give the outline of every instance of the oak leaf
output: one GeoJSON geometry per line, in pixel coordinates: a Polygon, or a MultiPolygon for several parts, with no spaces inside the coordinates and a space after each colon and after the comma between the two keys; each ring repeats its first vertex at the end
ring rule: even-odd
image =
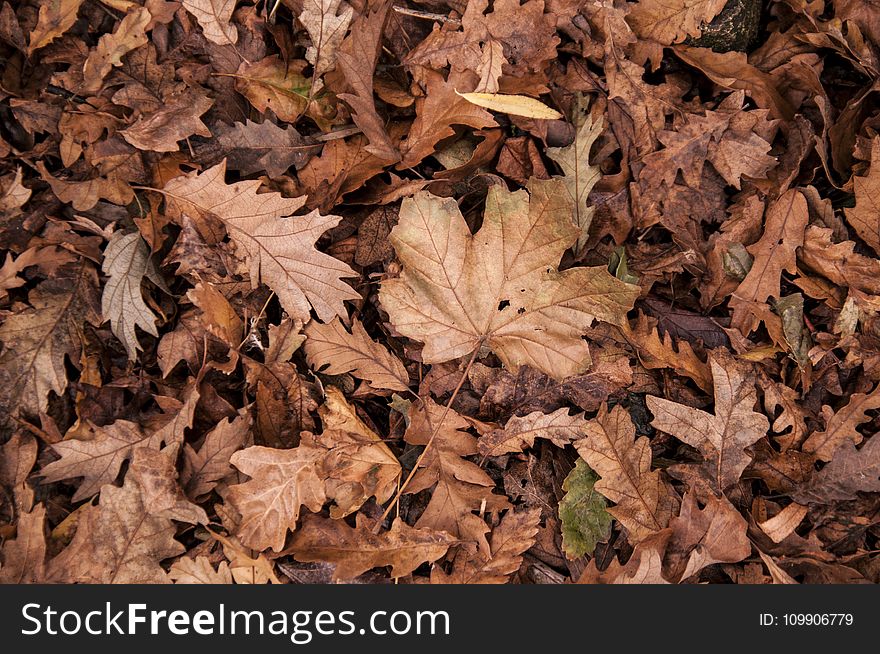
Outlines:
{"type": "Polygon", "coordinates": [[[385,128],[385,122],[377,113],[373,96],[373,77],[380,52],[382,37],[391,3],[385,0],[370,5],[354,22],[350,34],[341,44],[337,53],[337,64],[354,93],[339,94],[338,98],[349,104],[353,111],[352,119],[361,129],[369,141],[365,149],[372,154],[389,162],[397,162],[400,158],[400,154],[392,143],[385,128]]]}
{"type": "Polygon", "coordinates": [[[698,450],[704,458],[702,463],[684,467],[696,467],[713,494],[720,495],[738,482],[741,475],[753,458],[744,450],[765,436],[769,429],[769,422],[766,416],[753,410],[757,400],[754,373],[750,365],[736,360],[730,355],[718,351],[709,356],[714,385],[715,407],[713,414],[654,396],[647,396],[647,406],[655,417],[651,424],[657,429],[672,435],[698,450]]]}
{"type": "Polygon", "coordinates": [[[234,453],[230,462],[243,473],[253,478],[249,481],[233,486],[229,490],[227,498],[242,516],[238,534],[243,544],[258,550],[271,548],[276,551],[282,551],[289,529],[295,529],[302,505],[315,513],[321,510],[326,500],[323,481],[318,474],[319,461],[325,454],[325,450],[303,441],[297,448],[281,450],[259,446],[253,446],[234,453]]]}
{"type": "Polygon", "coordinates": [[[822,408],[826,418],[825,430],[813,432],[802,445],[802,451],[815,454],[822,461],[833,461],[839,448],[847,442],[858,445],[864,437],[856,430],[859,425],[872,419],[865,412],[880,408],[880,384],[870,393],[855,393],[849,396],[849,400],[845,406],[836,412],[832,412],[830,408],[826,406],[822,408]]]}
{"type": "Polygon", "coordinates": [[[109,277],[103,291],[101,302],[103,319],[110,321],[112,331],[125,347],[129,360],[134,361],[137,357],[137,352],[142,349],[138,340],[135,328],[139,327],[148,334],[158,338],[158,332],[155,323],[156,317],[143,300],[141,285],[143,278],[146,277],[164,289],[165,285],[151,260],[149,249],[138,232],[125,234],[121,231],[116,231],[105,248],[102,269],[109,277]]]}
{"type": "Polygon", "coordinates": [[[292,540],[288,549],[297,560],[305,562],[326,562],[335,564],[333,581],[350,580],[373,568],[391,566],[391,578],[403,577],[410,574],[423,563],[431,563],[441,558],[457,540],[447,533],[410,527],[400,518],[396,519],[389,530],[375,535],[366,521],[359,516],[357,528],[352,528],[343,521],[309,515],[303,520],[303,524],[292,540]]]}
{"type": "Polygon", "coordinates": [[[43,0],[39,10],[37,24],[30,35],[28,47],[28,55],[32,54],[37,50],[45,46],[71,28],[77,19],[77,14],[84,0],[43,0]]]}
{"type": "Polygon", "coordinates": [[[172,215],[179,216],[185,213],[206,221],[213,220],[222,223],[233,241],[248,261],[253,286],[262,280],[276,292],[283,308],[293,317],[308,321],[310,308],[314,308],[320,320],[329,321],[336,315],[348,317],[342,301],[360,298],[341,278],[358,276],[351,268],[337,259],[316,250],[313,245],[325,231],[339,222],[339,216],[321,216],[316,210],[304,216],[290,217],[305,203],[305,198],[288,199],[275,192],[258,194],[259,181],[243,181],[227,185],[224,180],[226,166],[225,161],[203,172],[177,177],[169,181],[162,191],[172,215]]]}
{"type": "Polygon", "coordinates": [[[184,459],[181,474],[181,483],[191,498],[200,498],[213,490],[221,480],[231,475],[234,471],[230,464],[231,455],[248,444],[252,420],[249,413],[242,411],[233,420],[225,419],[207,433],[197,451],[188,442],[184,446],[184,459]]]}
{"type": "Polygon", "coordinates": [[[243,94],[257,110],[263,112],[271,110],[279,119],[293,123],[308,109],[310,83],[301,73],[305,63],[301,66],[294,63],[285,63],[275,54],[253,63],[243,62],[236,75],[236,90],[243,94]]]}
{"type": "Polygon", "coordinates": [[[168,573],[169,578],[176,584],[233,584],[232,574],[226,561],[221,561],[216,570],[208,557],[201,555],[194,558],[183,557],[173,563],[168,573]]]}
{"type": "Polygon", "coordinates": [[[748,524],[726,497],[708,497],[702,510],[698,505],[695,493],[691,492],[684,495],[680,514],[670,522],[672,534],[667,544],[664,559],[665,575],[667,579],[685,581],[707,566],[717,563],[736,563],[751,555],[751,543],[747,534],[748,524]]]}
{"type": "Polygon", "coordinates": [[[244,123],[236,123],[231,126],[223,125],[214,128],[214,138],[197,149],[197,154],[207,157],[206,165],[214,165],[225,157],[229,168],[248,175],[264,171],[271,177],[280,177],[291,167],[298,169],[302,168],[313,154],[320,149],[321,145],[308,142],[293,126],[282,128],[268,119],[259,124],[249,120],[244,123]]]}
{"type": "Polygon", "coordinates": [[[569,415],[568,409],[561,408],[548,414],[539,411],[535,411],[525,416],[514,416],[510,418],[503,429],[496,429],[481,437],[478,442],[479,450],[483,456],[499,456],[507,453],[520,452],[529,447],[533,447],[536,438],[548,439],[559,448],[583,438],[587,422],[582,414],[569,415]]]}
{"type": "Polygon", "coordinates": [[[356,377],[367,380],[372,387],[406,392],[409,386],[409,376],[402,362],[384,346],[372,340],[358,319],[353,319],[350,334],[337,317],[331,322],[325,325],[312,320],[305,328],[305,351],[308,362],[315,370],[337,375],[351,372],[356,377]]]}
{"type": "Polygon", "coordinates": [[[856,449],[855,444],[849,440],[844,441],[834,453],[833,458],[819,471],[813,474],[808,481],[790,494],[796,502],[825,504],[856,499],[858,492],[876,493],[880,491],[880,439],[874,435],[860,449],[856,449]]]}
{"type": "Polygon", "coordinates": [[[571,222],[566,193],[561,190],[561,181],[532,180],[527,190],[509,192],[495,185],[489,190],[481,230],[472,235],[454,200],[442,199],[423,192],[403,202],[398,223],[390,237],[404,268],[400,278],[383,281],[379,297],[395,328],[404,335],[425,343],[421,358],[427,363],[437,363],[465,356],[486,345],[513,371],[525,363],[559,379],[584,371],[590,365],[589,350],[581,336],[595,318],[620,325],[639,292],[638,287],[617,280],[603,267],[556,270],[560,256],[578,238],[578,230],[571,222]]]}
{"type": "MultiPolygon", "coordinates": [[[[122,488],[108,484],[102,487],[98,506],[88,505],[80,518],[72,541],[61,553],[49,562],[47,574],[49,581],[57,583],[101,583],[114,584],[137,583],[169,583],[168,577],[159,562],[180,555],[186,550],[174,537],[176,530],[172,519],[187,521],[197,506],[182,504],[176,496],[167,501],[163,498],[153,496],[152,501],[160,500],[161,511],[154,514],[144,495],[137,469],[129,470],[122,488]]],[[[174,488],[175,481],[170,476],[166,490],[174,488]]],[[[135,463],[139,463],[139,455],[135,453],[135,463]]],[[[173,465],[167,471],[173,476],[173,465]]]]}
{"type": "Polygon", "coordinates": [[[570,197],[573,210],[573,222],[579,229],[575,250],[576,255],[582,253],[589,237],[589,229],[593,219],[594,207],[588,206],[588,196],[601,175],[599,167],[590,165],[589,160],[590,151],[596,139],[601,135],[603,126],[601,121],[593,122],[588,114],[578,129],[573,142],[568,146],[561,148],[547,148],[547,155],[559,164],[564,176],[562,179],[564,186],[570,197]]]}
{"type": "Polygon", "coordinates": [[[408,137],[399,145],[403,158],[396,168],[401,170],[414,166],[433,153],[436,144],[442,139],[455,134],[452,125],[464,125],[477,129],[497,126],[496,122],[489,113],[475,104],[469,102],[457,93],[452,81],[446,81],[438,72],[428,71],[426,75],[426,95],[416,100],[416,118],[409,130],[408,137]]]}
{"type": "Polygon", "coordinates": [[[780,298],[781,275],[784,270],[792,273],[796,271],[796,249],[804,243],[804,234],[808,219],[808,207],[804,194],[798,190],[790,189],[772,203],[767,210],[764,232],[759,241],[746,249],[755,257],[751,268],[735,292],[729,303],[733,311],[731,325],[746,336],[758,326],[758,319],[750,308],[753,303],[762,303],[771,297],[780,298]]]}
{"type": "Polygon", "coordinates": [[[540,509],[528,509],[517,512],[509,510],[496,528],[492,530],[488,552],[481,549],[473,550],[462,546],[455,557],[451,570],[448,574],[436,565],[431,573],[431,584],[497,584],[506,583],[509,576],[520,568],[523,554],[534,544],[539,525],[541,514],[540,509]]]}
{"type": "Polygon", "coordinates": [[[97,45],[90,53],[84,64],[83,71],[84,86],[81,90],[82,93],[95,93],[99,90],[103,80],[113,67],[121,65],[121,59],[129,52],[148,43],[146,29],[152,18],[149,11],[141,6],[126,15],[111,34],[106,34],[100,38],[97,45]]]}
{"type": "Polygon", "coordinates": [[[236,28],[229,23],[236,5],[236,0],[182,0],[183,7],[196,18],[206,39],[219,45],[233,45],[237,42],[238,36],[236,28]]]}
{"type": "Polygon", "coordinates": [[[100,321],[97,274],[91,263],[83,259],[75,263],[63,266],[55,276],[41,283],[29,293],[28,300],[32,307],[8,316],[0,327],[0,340],[4,345],[0,358],[0,384],[4,390],[0,397],[0,408],[5,416],[26,413],[36,415],[47,410],[50,391],[60,396],[67,387],[66,357],[75,362],[79,361],[82,341],[82,327],[85,322],[97,325],[100,321]]]}
{"type": "Polygon", "coordinates": [[[346,33],[354,12],[353,8],[342,0],[303,0],[302,11],[298,17],[311,38],[313,44],[306,50],[306,58],[313,66],[313,79],[317,80],[336,66],[337,51],[346,33]]]}
{"type": "Polygon", "coordinates": [[[566,493],[559,502],[558,512],[562,530],[562,548],[569,560],[591,554],[595,550],[597,543],[610,537],[612,518],[608,512],[605,498],[594,487],[598,478],[583,459],[578,459],[574,468],[563,481],[562,489],[566,493]]]}
{"type": "Polygon", "coordinates": [[[880,195],[880,137],[875,137],[872,142],[871,153],[871,166],[865,176],[852,176],[853,190],[855,197],[855,206],[845,210],[847,222],[851,225],[856,232],[876,253],[880,254],[880,203],[878,199],[880,195]]]}
{"type": "Polygon", "coordinates": [[[407,493],[415,493],[432,488],[429,503],[415,524],[416,527],[448,532],[459,539],[478,543],[482,552],[489,551],[485,536],[489,528],[474,511],[495,512],[508,507],[506,499],[491,492],[496,483],[478,465],[464,458],[478,453],[477,439],[465,431],[470,424],[453,410],[446,411],[428,398],[423,402],[413,404],[410,410],[408,427],[403,438],[412,445],[427,445],[432,433],[436,433],[407,489],[407,493]]]}
{"type": "Polygon", "coordinates": [[[587,436],[574,443],[578,453],[601,478],[594,486],[595,490],[616,504],[607,511],[626,528],[631,542],[637,543],[664,529],[678,509],[678,498],[660,471],[651,471],[651,451],[647,437],[635,438],[635,428],[627,411],[617,404],[609,413],[603,406],[595,420],[588,422],[585,429],[587,436]]]}
{"type": "Polygon", "coordinates": [[[669,584],[663,573],[663,558],[667,544],[672,532],[669,528],[648,537],[637,545],[626,563],[621,565],[615,558],[605,570],[600,572],[596,566],[596,558],[592,559],[578,580],[578,584],[669,584]]]}
{"type": "Polygon", "coordinates": [[[0,583],[7,584],[40,583],[44,581],[46,548],[45,522],[46,516],[46,506],[41,503],[29,511],[20,513],[17,517],[16,538],[5,541],[2,548],[2,567],[0,567],[0,583]]]}
{"type": "Polygon", "coordinates": [[[139,149],[160,152],[175,152],[179,150],[178,142],[194,135],[209,137],[211,133],[199,117],[214,105],[214,101],[192,88],[187,88],[166,98],[154,111],[138,117],[134,124],[119,132],[129,144],[139,149]]]}

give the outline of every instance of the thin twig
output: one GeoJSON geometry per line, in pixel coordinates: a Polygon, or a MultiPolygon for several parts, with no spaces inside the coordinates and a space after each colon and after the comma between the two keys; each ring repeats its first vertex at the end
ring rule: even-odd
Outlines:
{"type": "Polygon", "coordinates": [[[416,10],[398,6],[393,7],[394,12],[404,15],[419,19],[431,20],[454,25],[461,25],[461,20],[449,17],[441,14],[416,10]]]}
{"type": "MultiPolygon", "coordinates": [[[[429,439],[403,484],[399,488],[391,502],[385,510],[373,529],[373,533],[378,533],[385,519],[399,502],[401,497],[418,470],[420,465],[433,443],[441,428],[452,405],[481,349],[481,342],[474,350],[450,398],[446,404],[437,425],[433,427],[429,439]]],[[[430,425],[430,413],[426,412],[428,419],[430,425]]]]}

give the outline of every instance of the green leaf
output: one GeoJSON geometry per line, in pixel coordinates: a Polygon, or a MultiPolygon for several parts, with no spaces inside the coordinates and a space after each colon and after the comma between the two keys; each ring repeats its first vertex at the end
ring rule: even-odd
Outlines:
{"type": "Polygon", "coordinates": [[[563,549],[569,559],[574,559],[592,552],[599,541],[606,539],[610,534],[612,518],[606,510],[606,499],[593,489],[598,477],[584,460],[579,459],[575,467],[563,482],[562,488],[566,493],[559,506],[559,514],[562,524],[563,549]]]}

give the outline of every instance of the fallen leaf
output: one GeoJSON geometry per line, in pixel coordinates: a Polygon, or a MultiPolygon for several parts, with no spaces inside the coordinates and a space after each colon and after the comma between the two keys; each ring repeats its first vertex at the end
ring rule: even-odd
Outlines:
{"type": "Polygon", "coordinates": [[[360,322],[353,318],[351,332],[347,331],[337,317],[326,325],[313,321],[305,326],[305,352],[310,365],[329,374],[336,375],[352,372],[358,378],[367,380],[372,387],[400,391],[407,391],[409,387],[409,376],[402,362],[384,347],[372,340],[360,322]]]}
{"type": "Polygon", "coordinates": [[[582,330],[596,319],[619,324],[637,296],[639,288],[613,279],[604,268],[573,268],[559,273],[556,268],[562,252],[577,240],[577,230],[570,221],[566,198],[557,181],[531,181],[528,194],[523,190],[512,193],[495,186],[490,189],[481,230],[472,236],[454,201],[420,193],[402,204],[399,221],[390,238],[404,267],[401,277],[383,282],[379,298],[399,333],[426,343],[421,356],[426,363],[437,363],[465,356],[486,345],[513,371],[525,363],[559,379],[586,370],[590,360],[587,345],[581,338],[582,330]],[[533,245],[526,249],[524,240],[526,233],[533,245]]]}
{"type": "Polygon", "coordinates": [[[335,581],[350,580],[373,568],[390,566],[392,579],[407,576],[424,563],[430,563],[442,557],[456,540],[447,533],[409,527],[399,518],[395,520],[390,529],[379,534],[374,534],[367,524],[358,524],[357,528],[350,527],[343,521],[307,515],[301,528],[293,538],[288,549],[297,560],[305,562],[323,561],[335,564],[333,575],[335,581]]]}
{"type": "Polygon", "coordinates": [[[728,355],[712,354],[709,359],[714,383],[715,404],[714,415],[707,412],[653,396],[647,396],[647,406],[654,415],[652,426],[672,435],[700,451],[704,461],[697,465],[709,488],[716,494],[721,494],[737,482],[752,458],[744,450],[767,434],[769,423],[767,417],[753,410],[757,401],[754,374],[749,365],[739,362],[728,355]]]}
{"type": "Polygon", "coordinates": [[[573,559],[586,555],[592,554],[599,542],[607,539],[611,532],[612,517],[606,509],[607,505],[604,497],[593,488],[598,478],[583,459],[578,459],[574,468],[561,485],[566,494],[559,502],[559,516],[562,526],[562,548],[568,558],[573,559]]]}
{"type": "Polygon", "coordinates": [[[679,505],[678,497],[659,471],[651,471],[651,452],[647,437],[636,438],[634,426],[628,413],[618,405],[609,412],[603,407],[595,420],[588,422],[585,429],[586,436],[574,443],[578,453],[601,478],[593,487],[597,491],[616,504],[606,510],[626,528],[631,542],[638,543],[664,529],[675,514],[679,505]]]}

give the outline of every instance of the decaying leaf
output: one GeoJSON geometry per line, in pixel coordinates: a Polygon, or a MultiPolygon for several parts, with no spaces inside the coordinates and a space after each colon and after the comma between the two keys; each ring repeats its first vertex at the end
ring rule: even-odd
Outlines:
{"type": "Polygon", "coordinates": [[[569,558],[574,559],[592,553],[598,542],[607,538],[610,533],[612,518],[606,509],[607,505],[605,499],[594,487],[598,477],[582,459],[578,459],[575,467],[563,482],[562,488],[566,493],[559,505],[559,517],[562,524],[563,549],[569,558]]]}
{"type": "Polygon", "coordinates": [[[308,516],[291,542],[289,549],[297,560],[306,562],[323,561],[336,564],[333,575],[335,580],[350,580],[372,568],[390,566],[392,578],[400,578],[409,574],[423,563],[429,563],[441,558],[456,540],[447,533],[409,527],[400,519],[396,519],[388,531],[377,535],[365,524],[353,529],[343,521],[308,516]]]}

